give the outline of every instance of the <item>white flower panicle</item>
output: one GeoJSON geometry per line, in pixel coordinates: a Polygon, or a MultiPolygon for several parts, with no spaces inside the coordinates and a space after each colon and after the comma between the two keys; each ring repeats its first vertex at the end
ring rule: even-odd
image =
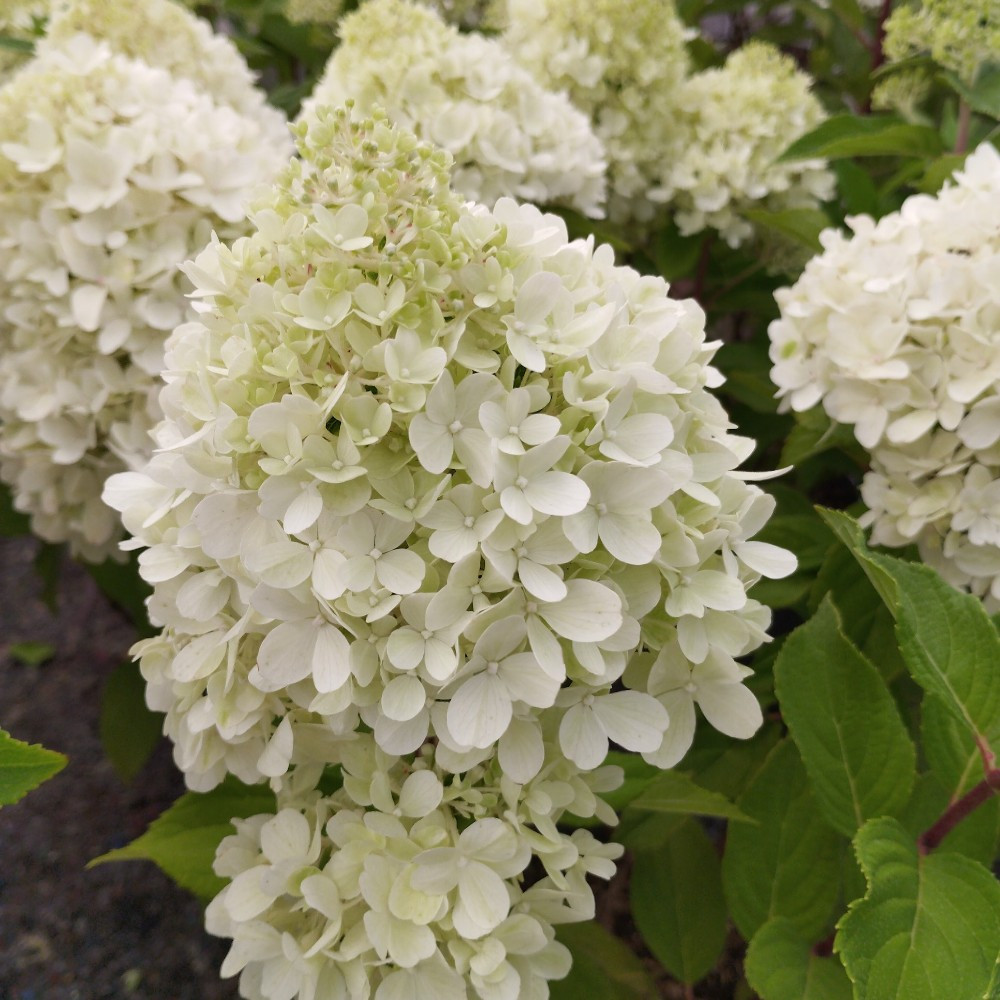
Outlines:
{"type": "Polygon", "coordinates": [[[566,90],[575,106],[587,114],[606,149],[609,165],[609,215],[615,222],[649,221],[655,209],[645,197],[658,180],[665,159],[677,156],[677,99],[690,64],[685,49],[685,30],[672,3],[665,0],[497,0],[494,18],[503,25],[502,40],[519,63],[553,90],[566,90]]]}
{"type": "Polygon", "coordinates": [[[360,121],[349,108],[320,110],[298,129],[301,155],[250,213],[256,231],[228,246],[216,240],[187,266],[199,315],[170,335],[157,452],[144,469],[111,477],[104,494],[134,536],[143,576],[155,586],[149,610],[163,632],[136,646],[151,705],[161,710],[190,787],[208,790],[230,772],[249,783],[270,779],[279,796],[279,814],[246,820],[220,850],[216,870],[233,880],[209,910],[208,927],[234,943],[222,972],[241,975],[241,993],[251,998],[543,997],[569,964],[552,925],[594,915],[587,873],[610,877],[621,848],[555,827],[564,813],[615,821],[601,794],[618,786],[621,769],[602,767],[612,742],[666,768],[681,759],[693,738],[696,703],[711,724],[734,737],[749,737],[762,719],[737,658],[764,642],[769,611],[746,594],[760,575],[782,576],[795,566],[788,552],[753,540],[774,503],[733,471],[751,450],[706,388],[718,383],[698,306],[668,298],[664,282],[615,265],[610,248],[568,239],[563,220],[504,198],[492,209],[462,201],[449,187],[450,157],[379,115],[360,121]],[[325,801],[315,790],[331,764],[344,774],[343,790],[325,801]]]}
{"type": "Polygon", "coordinates": [[[100,39],[116,53],[168,71],[174,78],[188,80],[219,105],[228,106],[255,122],[273,148],[286,149],[288,145],[288,127],[284,114],[267,104],[264,92],[257,87],[254,75],[231,39],[215,32],[207,21],[191,13],[174,0],[131,0],[127,3],[114,3],[107,0],[48,0],[52,13],[45,35],[53,45],[62,45],[82,32],[100,39]]]}
{"type": "Polygon", "coordinates": [[[232,880],[207,908],[206,923],[211,933],[233,939],[222,975],[240,975],[240,995],[255,1000],[298,997],[393,1000],[416,997],[494,1000],[548,997],[547,981],[565,976],[571,964],[568,950],[554,939],[554,925],[593,918],[595,901],[586,876],[611,877],[622,847],[603,844],[586,831],[560,832],[555,825],[567,811],[615,818],[594,792],[620,784],[621,768],[608,767],[581,777],[563,762],[554,763],[528,785],[520,786],[503,776],[495,761],[457,776],[435,766],[429,745],[411,765],[381,753],[371,736],[361,736],[344,744],[344,787],[331,797],[286,789],[278,794],[278,813],[234,821],[238,833],[221,841],[214,867],[219,875],[232,880]],[[535,858],[542,875],[528,885],[528,864],[535,858]]]}
{"type": "Polygon", "coordinates": [[[711,673],[710,721],[733,735],[750,736],[761,720],[735,659],[763,642],[769,613],[746,593],[760,575],[784,575],[795,562],[782,549],[749,540],[769,517],[773,501],[734,472],[753,444],[730,434],[727,416],[706,388],[718,383],[698,306],[668,298],[664,282],[615,265],[610,248],[568,239],[562,220],[502,199],[493,211],[463,203],[448,187],[448,157],[379,117],[355,123],[349,110],[322,110],[300,131],[302,160],[292,162],[274,193],[253,209],[254,234],[229,246],[215,242],[184,269],[196,286],[199,318],[176,329],[169,342],[157,453],[143,471],[113,476],[104,495],[134,536],[143,576],[156,587],[149,609],[164,631],[137,648],[153,705],[167,713],[166,727],[191,787],[208,789],[230,771],[248,782],[275,777],[318,756],[331,763],[329,740],[368,726],[385,753],[406,756],[434,737],[440,767],[457,774],[497,753],[510,775],[527,782],[542,768],[544,740],[554,733],[562,754],[585,770],[600,765],[611,741],[668,766],[687,748],[670,734],[664,700],[700,701],[704,671],[711,673]]]}
{"type": "Polygon", "coordinates": [[[737,246],[753,235],[753,227],[742,215],[748,209],[781,210],[814,207],[834,194],[834,178],[823,160],[775,161],[790,144],[826,117],[816,97],[810,93],[810,78],[796,67],[793,60],[766,43],[752,42],[731,54],[723,67],[696,74],[685,81],[676,100],[679,142],[675,156],[663,160],[659,186],[650,195],[655,200],[669,202],[678,227],[685,235],[714,228],[732,246],[737,246]]]}
{"type": "Polygon", "coordinates": [[[34,532],[51,542],[68,540],[75,554],[97,562],[116,552],[121,530],[116,515],[99,499],[106,476],[148,457],[153,445],[147,433],[157,418],[156,385],[166,333],[186,315],[185,283],[176,265],[206,243],[214,229],[229,239],[245,230],[243,202],[249,189],[273,178],[291,146],[273,142],[259,120],[218,103],[191,82],[117,53],[87,34],[64,41],[43,40],[36,57],[0,89],[0,349],[4,354],[0,385],[0,475],[13,489],[15,506],[31,515],[34,532]]]}
{"type": "Polygon", "coordinates": [[[853,426],[858,441],[872,454],[872,469],[861,486],[874,543],[892,546],[918,544],[922,557],[954,584],[984,596],[991,608],[1000,608],[1000,309],[1000,153],[985,143],[970,156],[954,181],[936,196],[914,195],[900,209],[876,222],[864,215],[847,220],[853,236],[828,229],[821,237],[825,251],[811,261],[796,285],[776,293],[782,316],[770,325],[772,374],[784,407],[803,412],[820,402],[833,420],[853,426]]]}
{"type": "Polygon", "coordinates": [[[368,0],[356,12],[344,18],[340,27],[341,43],[332,56],[311,98],[304,105],[302,116],[309,121],[323,105],[340,106],[350,99],[363,115],[378,107],[387,111],[391,119],[450,152],[454,158],[453,185],[464,197],[490,205],[503,196],[543,204],[564,204],[592,217],[603,214],[606,166],[603,149],[584,115],[572,106],[565,95],[545,90],[498,42],[477,34],[461,34],[432,10],[408,0],[368,0]]]}

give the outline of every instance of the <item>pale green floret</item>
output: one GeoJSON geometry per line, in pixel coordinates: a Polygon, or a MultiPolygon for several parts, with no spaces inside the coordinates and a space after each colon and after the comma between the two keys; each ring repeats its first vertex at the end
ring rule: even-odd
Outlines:
{"type": "Polygon", "coordinates": [[[408,0],[370,0],[340,23],[340,42],[313,94],[302,109],[306,119],[321,105],[337,106],[351,99],[361,114],[383,107],[394,121],[449,151],[454,158],[453,184],[464,196],[490,206],[504,195],[539,204],[564,204],[593,217],[603,213],[605,155],[585,116],[571,105],[565,95],[548,91],[512,58],[499,42],[474,33],[462,34],[430,9],[408,0]]]}
{"type": "Polygon", "coordinates": [[[973,84],[980,67],[986,63],[1000,59],[1000,7],[995,0],[925,0],[917,5],[897,7],[886,23],[884,49],[889,60],[898,61],[926,51],[941,66],[953,72],[967,84],[973,84]]]}
{"type": "Polygon", "coordinates": [[[606,149],[609,163],[609,217],[620,222],[637,219],[648,221],[654,212],[644,195],[658,178],[664,161],[676,155],[678,90],[690,69],[685,47],[685,29],[671,0],[497,0],[494,17],[503,27],[502,39],[518,61],[550,88],[567,91],[574,105],[588,114],[606,149]]]}
{"type": "Polygon", "coordinates": [[[742,216],[747,209],[780,210],[813,207],[833,194],[834,179],[823,160],[800,160],[782,164],[775,161],[792,142],[821,122],[826,115],[810,88],[812,80],[797,68],[793,60],[766,43],[752,42],[730,55],[724,66],[691,76],[680,90],[678,118],[680,155],[663,163],[662,185],[653,197],[669,203],[682,233],[688,234],[714,228],[730,245],[737,246],[752,236],[753,228],[742,216]]]}

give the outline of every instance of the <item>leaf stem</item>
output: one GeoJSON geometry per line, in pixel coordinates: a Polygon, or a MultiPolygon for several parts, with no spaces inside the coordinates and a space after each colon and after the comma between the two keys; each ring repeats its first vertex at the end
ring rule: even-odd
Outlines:
{"type": "Polygon", "coordinates": [[[956,154],[964,153],[967,149],[969,140],[972,110],[970,105],[964,100],[960,100],[959,105],[957,129],[955,142],[953,152],[956,154]]]}
{"type": "Polygon", "coordinates": [[[918,837],[917,846],[920,854],[925,855],[940,845],[944,838],[953,830],[955,826],[982,804],[1000,791],[1000,768],[990,768],[984,779],[963,796],[952,803],[932,826],[918,837]]]}

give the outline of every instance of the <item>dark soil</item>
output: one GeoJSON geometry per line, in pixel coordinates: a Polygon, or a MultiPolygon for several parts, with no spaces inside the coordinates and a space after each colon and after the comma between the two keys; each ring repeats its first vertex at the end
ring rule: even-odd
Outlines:
{"type": "Polygon", "coordinates": [[[0,809],[0,1000],[228,1000],[237,996],[234,984],[217,978],[226,945],[203,932],[201,905],[150,864],[139,862],[109,864],[85,871],[87,861],[134,838],[184,789],[164,744],[135,780],[126,787],[104,758],[98,736],[99,695],[108,673],[126,657],[132,631],[81,569],[67,562],[62,571],[58,614],[52,615],[39,598],[39,586],[32,564],[36,547],[28,539],[0,539],[0,726],[21,740],[41,744],[69,755],[69,764],[60,774],[15,805],[0,809]],[[14,661],[8,653],[10,643],[44,641],[55,646],[55,657],[37,668],[14,661]]]}

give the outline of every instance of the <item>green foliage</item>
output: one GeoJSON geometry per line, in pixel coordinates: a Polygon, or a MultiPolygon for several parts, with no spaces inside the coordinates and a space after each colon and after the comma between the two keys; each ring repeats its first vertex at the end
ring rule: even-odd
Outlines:
{"type": "Polygon", "coordinates": [[[31,640],[11,644],[7,650],[12,659],[26,666],[33,667],[39,666],[50,660],[55,652],[55,647],[50,643],[31,640]]]}
{"type": "Polygon", "coordinates": [[[761,926],[750,943],[745,961],[747,978],[762,1000],[852,1000],[853,994],[851,984],[838,958],[828,954],[819,954],[810,941],[797,931],[793,923],[783,918],[774,918],[761,926]]]}
{"type": "Polygon", "coordinates": [[[814,129],[791,144],[779,159],[784,161],[820,157],[833,160],[847,157],[888,156],[927,157],[936,155],[943,151],[943,143],[937,131],[927,126],[910,124],[895,116],[885,115],[861,117],[849,113],[828,118],[814,129]]]}
{"type": "Polygon", "coordinates": [[[826,820],[837,830],[851,837],[871,816],[893,815],[907,802],[915,777],[915,751],[886,686],[877,671],[842,633],[838,613],[827,597],[814,617],[787,638],[775,666],[776,688],[783,716],[799,749],[817,801],[826,820]]]}
{"type": "Polygon", "coordinates": [[[685,983],[694,984],[713,968],[722,951],[726,934],[726,905],[723,895],[719,857],[715,847],[700,825],[689,819],[676,828],[659,848],[636,852],[632,869],[630,898],[636,924],[648,947],[670,973],[685,983]]]}
{"type": "Polygon", "coordinates": [[[625,944],[593,922],[580,924],[567,924],[559,927],[557,938],[568,947],[573,957],[573,965],[567,978],[550,983],[551,1000],[655,1000],[658,994],[656,986],[642,962],[625,944]]]}
{"type": "Polygon", "coordinates": [[[642,812],[712,816],[747,821],[748,819],[737,806],[723,795],[701,787],[685,774],[677,771],[669,771],[660,774],[647,783],[639,795],[630,801],[630,809],[642,812]]]}
{"type": "Polygon", "coordinates": [[[146,832],[126,846],[109,852],[91,861],[87,867],[114,861],[143,860],[152,861],[183,888],[206,900],[217,894],[226,883],[211,871],[216,849],[223,838],[233,833],[231,819],[275,811],[274,794],[263,786],[246,786],[230,777],[221,785],[207,793],[188,792],[182,796],[150,825],[146,832]]]}
{"type": "Polygon", "coordinates": [[[806,937],[818,936],[829,924],[839,891],[838,876],[841,839],[820,814],[804,768],[793,743],[789,739],[779,743],[744,794],[738,800],[739,807],[757,823],[730,826],[722,868],[724,889],[731,915],[739,931],[748,941],[769,918],[785,917],[806,937]]]}
{"type": "Polygon", "coordinates": [[[900,650],[913,678],[928,692],[936,697],[974,736],[988,741],[1000,733],[1000,672],[995,668],[1000,659],[1000,636],[978,598],[956,591],[930,568],[867,550],[858,525],[843,513],[828,511],[823,516],[856,557],[896,619],[900,650]]]}
{"type": "Polygon", "coordinates": [[[162,714],[153,712],[147,707],[145,699],[145,683],[135,662],[127,661],[119,665],[108,678],[103,691],[99,726],[102,745],[106,755],[120,776],[127,781],[135,777],[150,757],[162,735],[162,714]]]}
{"type": "Polygon", "coordinates": [[[1000,885],[983,866],[964,856],[947,851],[921,856],[913,839],[895,819],[881,818],[869,821],[855,837],[855,848],[869,886],[865,897],[853,905],[839,924],[835,945],[852,980],[858,1000],[881,1000],[892,996],[912,1000],[943,1000],[948,997],[983,998],[992,983],[1000,950],[1000,885]]]}
{"type": "Polygon", "coordinates": [[[15,804],[30,791],[58,773],[67,765],[67,759],[64,755],[37,745],[26,744],[0,729],[0,806],[15,804]]]}

